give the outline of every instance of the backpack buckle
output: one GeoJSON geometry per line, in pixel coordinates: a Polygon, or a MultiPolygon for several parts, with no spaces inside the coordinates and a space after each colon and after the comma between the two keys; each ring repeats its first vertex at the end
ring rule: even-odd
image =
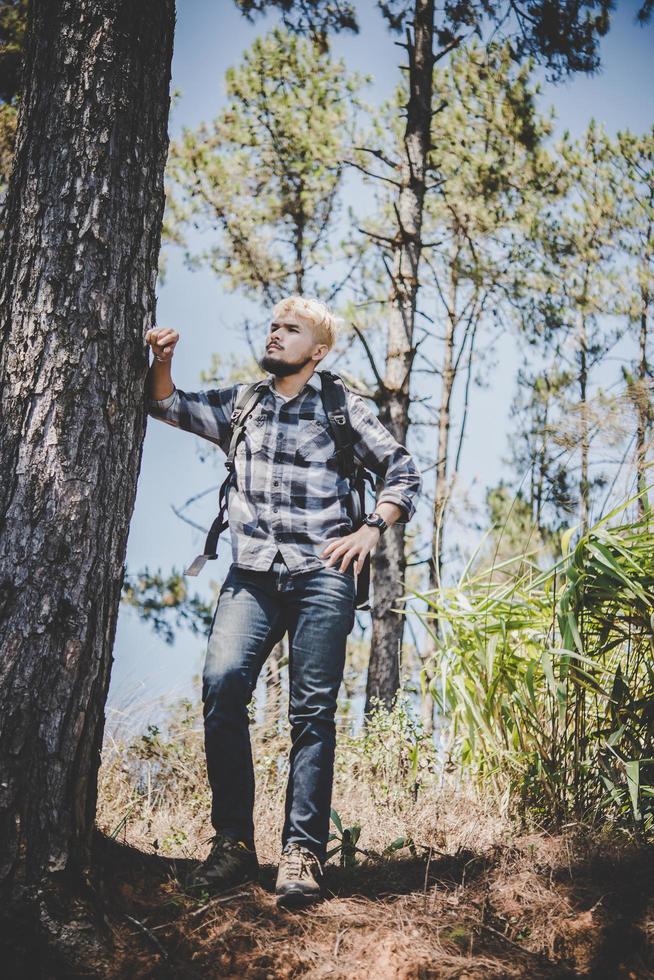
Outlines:
{"type": "Polygon", "coordinates": [[[346,419],[344,414],[340,413],[331,413],[331,417],[337,424],[342,425],[346,425],[346,419]]]}
{"type": "Polygon", "coordinates": [[[234,410],[231,415],[230,420],[232,425],[236,424],[243,410],[239,408],[234,410]]]}

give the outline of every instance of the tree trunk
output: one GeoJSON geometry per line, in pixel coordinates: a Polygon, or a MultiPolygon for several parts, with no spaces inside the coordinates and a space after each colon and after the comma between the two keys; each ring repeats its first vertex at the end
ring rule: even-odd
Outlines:
{"type": "Polygon", "coordinates": [[[588,530],[590,515],[589,448],[589,428],[587,394],[588,376],[587,355],[588,347],[585,315],[582,313],[580,317],[579,346],[579,374],[578,378],[580,403],[580,445],[581,465],[580,488],[580,506],[581,528],[583,535],[588,530]]]}
{"type": "Polygon", "coordinates": [[[438,417],[436,476],[436,489],[433,512],[432,557],[429,567],[428,589],[432,590],[440,586],[443,560],[445,516],[449,494],[448,487],[448,465],[450,448],[451,408],[456,372],[454,361],[455,332],[458,324],[457,301],[457,281],[454,263],[450,269],[450,299],[444,341],[443,363],[441,369],[441,396],[438,417]]]}
{"type": "Polygon", "coordinates": [[[156,276],[164,201],[163,176],[168,144],[169,83],[175,13],[173,0],[33,0],[16,150],[6,205],[6,229],[0,265],[0,449],[3,477],[0,486],[0,768],[0,882],[37,881],[48,872],[79,870],[89,862],[106,700],[130,519],[133,509],[146,420],[143,395],[148,365],[144,332],[154,321],[156,276]]]}
{"type": "MultiPolygon", "coordinates": [[[[415,0],[412,40],[408,44],[409,66],[409,90],[402,170],[402,186],[399,192],[396,211],[397,225],[390,305],[389,340],[379,418],[400,443],[406,444],[409,422],[411,368],[415,353],[413,341],[416,301],[419,283],[419,267],[422,248],[422,228],[426,171],[430,142],[432,99],[434,16],[434,0],[415,0]]],[[[389,708],[399,686],[399,656],[402,645],[404,616],[391,611],[401,593],[405,570],[405,525],[395,524],[382,536],[372,559],[373,600],[371,649],[366,692],[366,714],[371,710],[373,696],[378,698],[389,708]]]]}
{"type": "Polygon", "coordinates": [[[286,655],[285,640],[281,639],[274,647],[267,660],[265,678],[266,688],[265,715],[265,726],[269,731],[276,730],[281,716],[281,664],[286,655]]]}
{"type": "Polygon", "coordinates": [[[534,522],[540,534],[544,535],[545,529],[543,525],[543,510],[545,495],[545,483],[548,467],[548,437],[550,402],[552,389],[549,379],[545,374],[544,379],[545,390],[544,397],[545,401],[540,432],[536,432],[535,439],[539,444],[537,451],[537,460],[538,472],[535,490],[532,494],[532,514],[534,522]]]}
{"type": "Polygon", "coordinates": [[[647,358],[649,295],[644,286],[641,291],[641,299],[642,303],[640,325],[638,378],[637,389],[637,417],[636,452],[637,491],[643,495],[638,498],[638,511],[641,518],[647,513],[648,503],[645,492],[647,485],[647,437],[653,414],[650,392],[650,371],[647,358]]]}
{"type": "MultiPolygon", "coordinates": [[[[449,498],[448,477],[448,465],[450,454],[451,404],[456,377],[455,352],[455,340],[458,323],[457,300],[458,283],[453,259],[450,269],[450,297],[445,329],[443,359],[440,370],[441,378],[441,393],[437,429],[436,489],[433,510],[432,539],[432,552],[428,575],[428,591],[440,588],[443,562],[445,517],[449,498]]],[[[437,652],[437,642],[428,637],[422,661],[421,719],[424,731],[430,735],[433,731],[435,701],[428,687],[434,679],[434,656],[437,652]]],[[[430,615],[429,628],[438,636],[439,621],[428,604],[426,608],[430,615]]]]}

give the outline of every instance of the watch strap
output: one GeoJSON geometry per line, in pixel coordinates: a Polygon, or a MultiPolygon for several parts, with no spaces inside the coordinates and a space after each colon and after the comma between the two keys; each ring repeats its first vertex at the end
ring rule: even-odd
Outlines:
{"type": "Polygon", "coordinates": [[[388,524],[378,512],[374,511],[367,515],[366,514],[365,522],[370,526],[378,527],[381,534],[388,528],[388,524]],[[373,520],[369,520],[369,518],[373,518],[373,520]]]}

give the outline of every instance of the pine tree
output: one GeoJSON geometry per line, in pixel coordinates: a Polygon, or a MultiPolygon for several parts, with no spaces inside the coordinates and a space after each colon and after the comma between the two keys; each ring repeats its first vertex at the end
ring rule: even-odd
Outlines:
{"type": "MultiPolygon", "coordinates": [[[[432,81],[434,65],[462,42],[488,26],[508,35],[515,60],[533,57],[545,67],[550,78],[557,79],[576,71],[594,71],[599,65],[598,41],[608,32],[611,0],[569,0],[556,4],[535,0],[520,4],[503,0],[472,0],[463,4],[448,4],[437,12],[434,0],[378,0],[378,5],[390,29],[406,39],[398,44],[406,50],[407,97],[403,110],[404,127],[401,159],[389,168],[384,156],[375,158],[387,168],[382,176],[395,184],[396,192],[392,263],[387,268],[389,278],[386,355],[384,371],[375,370],[379,388],[374,394],[380,419],[401,444],[408,440],[411,379],[416,352],[415,326],[423,247],[422,231],[430,149],[432,117],[436,106],[432,81]]],[[[404,526],[396,522],[382,538],[373,557],[374,594],[372,615],[373,625],[366,700],[367,714],[375,698],[389,706],[399,686],[399,652],[402,646],[404,618],[394,611],[398,583],[403,580],[406,567],[404,526]]],[[[291,0],[236,0],[249,17],[272,8],[281,11],[286,26],[297,32],[310,34],[326,48],[330,31],[358,30],[355,4],[330,0],[295,3],[291,0]]],[[[641,22],[648,20],[650,8],[643,4],[641,22]]]]}
{"type": "Polygon", "coordinates": [[[147,0],[133,5],[111,0],[72,0],[64,5],[35,0],[30,7],[24,90],[21,95],[15,159],[5,205],[6,223],[0,267],[0,455],[4,477],[0,484],[0,771],[0,881],[32,883],[49,873],[78,870],[89,862],[104,716],[129,525],[133,508],[146,419],[143,394],[148,364],[143,335],[154,319],[156,269],[161,227],[174,11],[173,0],[147,0]]]}
{"type": "Polygon", "coordinates": [[[594,371],[619,339],[622,330],[617,320],[624,302],[624,282],[619,272],[617,239],[619,224],[612,174],[610,141],[596,123],[592,122],[579,142],[572,141],[567,134],[558,147],[557,182],[561,195],[547,202],[535,219],[530,242],[535,257],[528,292],[526,327],[528,333],[537,335],[543,350],[547,350],[571,380],[567,391],[559,390],[561,403],[555,430],[550,437],[561,447],[567,449],[568,465],[577,460],[577,491],[579,524],[584,531],[589,525],[593,492],[607,481],[604,474],[591,475],[591,444],[599,435],[610,439],[606,399],[602,392],[592,393],[594,371]]]}
{"type": "Polygon", "coordinates": [[[636,328],[638,353],[634,367],[624,368],[624,377],[636,417],[636,425],[634,458],[637,490],[641,494],[638,504],[641,515],[650,509],[646,488],[653,481],[648,472],[648,454],[651,450],[654,421],[654,378],[649,350],[651,343],[651,319],[654,312],[654,128],[640,137],[626,131],[618,133],[614,154],[614,163],[616,174],[616,197],[618,204],[621,248],[626,259],[627,281],[626,314],[630,329],[636,328]]]}
{"type": "Polygon", "coordinates": [[[209,234],[210,244],[204,251],[192,252],[186,244],[188,261],[194,266],[207,265],[227,286],[269,306],[290,293],[316,294],[331,298],[335,295],[340,266],[326,272],[333,258],[332,237],[339,214],[339,195],[342,181],[344,146],[352,125],[352,103],[359,79],[347,74],[343,61],[335,61],[311,42],[278,29],[255,41],[239,65],[226,73],[227,105],[210,124],[203,124],[195,131],[185,129],[181,138],[172,143],[168,169],[174,201],[172,221],[181,241],[190,226],[209,234]]]}

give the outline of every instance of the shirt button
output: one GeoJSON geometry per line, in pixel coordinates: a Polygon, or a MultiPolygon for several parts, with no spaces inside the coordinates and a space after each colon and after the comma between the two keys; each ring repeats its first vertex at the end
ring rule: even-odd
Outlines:
{"type": "Polygon", "coordinates": [[[273,506],[273,512],[277,513],[279,509],[276,505],[274,508],[273,506]]]}
{"type": "Polygon", "coordinates": [[[275,487],[279,486],[279,481],[274,481],[273,484],[275,487]]]}

